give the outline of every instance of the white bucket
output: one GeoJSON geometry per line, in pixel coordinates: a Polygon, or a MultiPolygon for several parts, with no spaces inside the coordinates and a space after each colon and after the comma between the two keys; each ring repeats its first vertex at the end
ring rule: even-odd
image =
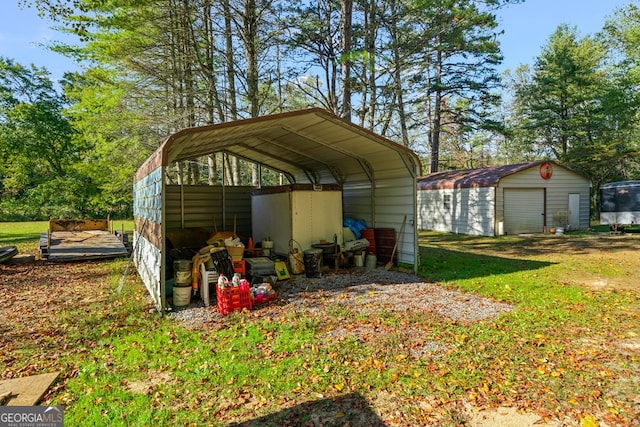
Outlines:
{"type": "Polygon", "coordinates": [[[190,303],[192,290],[191,286],[178,287],[174,286],[173,289],[173,305],[178,307],[183,306],[188,306],[190,303]]]}
{"type": "Polygon", "coordinates": [[[564,234],[564,228],[562,227],[556,227],[556,233],[557,235],[561,235],[564,234]]]}
{"type": "Polygon", "coordinates": [[[263,256],[269,257],[271,256],[273,252],[274,242],[271,240],[263,240],[262,242],[262,246],[263,256]]]}
{"type": "Polygon", "coordinates": [[[366,268],[369,269],[375,269],[377,262],[377,258],[375,254],[367,254],[366,257],[366,268]]]}
{"type": "Polygon", "coordinates": [[[354,262],[356,267],[363,267],[364,263],[363,254],[355,254],[354,257],[354,262]]]}

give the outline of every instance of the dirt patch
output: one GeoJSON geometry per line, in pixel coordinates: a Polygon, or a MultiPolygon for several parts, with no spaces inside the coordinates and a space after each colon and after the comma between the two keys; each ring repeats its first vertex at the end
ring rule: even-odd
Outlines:
{"type": "Polygon", "coordinates": [[[130,380],[124,380],[123,382],[127,389],[135,393],[148,394],[152,393],[157,386],[161,384],[170,382],[172,380],[172,376],[169,372],[149,371],[145,379],[128,381],[130,380]]]}
{"type": "Polygon", "coordinates": [[[534,413],[518,411],[516,408],[509,407],[502,407],[485,410],[478,410],[467,406],[464,416],[468,421],[464,424],[470,427],[559,427],[561,424],[551,421],[546,421],[540,416],[534,413]]]}

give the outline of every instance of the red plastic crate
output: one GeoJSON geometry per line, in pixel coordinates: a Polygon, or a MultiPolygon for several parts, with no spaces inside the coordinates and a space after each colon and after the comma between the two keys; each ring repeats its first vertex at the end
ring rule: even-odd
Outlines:
{"type": "Polygon", "coordinates": [[[271,301],[276,300],[278,296],[277,293],[273,293],[265,296],[263,295],[254,297],[253,301],[253,305],[256,305],[265,304],[271,301]]]}
{"type": "Polygon", "coordinates": [[[252,310],[251,292],[249,288],[241,289],[241,287],[227,287],[223,289],[216,285],[217,304],[219,312],[223,315],[229,314],[234,311],[240,311],[245,309],[252,310]]]}

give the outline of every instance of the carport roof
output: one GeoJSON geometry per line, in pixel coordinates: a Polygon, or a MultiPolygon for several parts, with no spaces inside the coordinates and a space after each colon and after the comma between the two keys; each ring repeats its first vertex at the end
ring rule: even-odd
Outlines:
{"type": "Polygon", "coordinates": [[[349,181],[357,180],[374,181],[375,171],[400,169],[414,177],[421,175],[421,164],[416,154],[410,149],[338,117],[322,108],[308,109],[212,125],[184,129],[169,136],[158,149],[136,173],[136,182],[160,165],[166,166],[173,162],[188,160],[215,153],[225,153],[263,165],[285,174],[292,183],[336,183],[341,185],[349,181]]]}

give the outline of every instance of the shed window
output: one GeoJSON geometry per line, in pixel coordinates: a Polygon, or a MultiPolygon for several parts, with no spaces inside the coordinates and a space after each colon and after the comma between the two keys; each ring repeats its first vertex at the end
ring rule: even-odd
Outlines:
{"type": "Polygon", "coordinates": [[[448,211],[450,210],[451,206],[451,196],[450,194],[446,194],[445,196],[444,194],[444,201],[443,199],[444,205],[444,209],[448,211]]]}

